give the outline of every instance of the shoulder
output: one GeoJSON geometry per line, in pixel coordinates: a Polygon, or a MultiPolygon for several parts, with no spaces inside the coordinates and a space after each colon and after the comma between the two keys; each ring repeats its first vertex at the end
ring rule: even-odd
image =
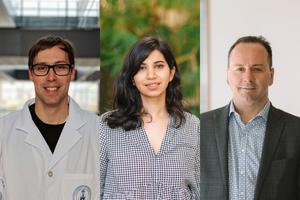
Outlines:
{"type": "Polygon", "coordinates": [[[100,115],[100,119],[101,123],[104,123],[106,120],[114,111],[108,111],[100,115]]]}
{"type": "Polygon", "coordinates": [[[270,109],[269,113],[269,117],[272,117],[277,116],[283,119],[287,122],[295,123],[299,125],[300,127],[300,117],[287,112],[277,108],[273,106],[271,106],[270,109]]]}
{"type": "Polygon", "coordinates": [[[196,116],[190,113],[186,112],[184,112],[185,120],[185,125],[189,125],[200,126],[200,119],[196,116]]]}
{"type": "Polygon", "coordinates": [[[82,110],[81,114],[87,118],[88,119],[99,121],[100,119],[100,117],[97,113],[86,110],[82,110]]]}
{"type": "Polygon", "coordinates": [[[110,128],[107,122],[107,118],[113,113],[113,111],[110,111],[106,112],[100,115],[99,119],[100,121],[100,130],[101,128],[100,132],[102,133],[106,133],[105,134],[114,132],[119,131],[122,129],[120,128],[110,128]]]}
{"type": "Polygon", "coordinates": [[[20,111],[14,111],[14,112],[7,114],[1,117],[0,116],[0,121],[2,122],[6,121],[5,122],[13,121],[12,122],[19,117],[20,113],[20,111]]]}
{"type": "Polygon", "coordinates": [[[127,137],[126,136],[129,131],[125,131],[122,127],[111,128],[108,124],[107,120],[106,119],[110,116],[113,111],[109,111],[100,115],[100,132],[99,130],[100,145],[102,145],[102,147],[108,146],[112,143],[118,143],[118,142],[122,143],[123,139],[127,137]]]}
{"type": "Polygon", "coordinates": [[[0,138],[2,139],[6,135],[11,134],[12,131],[16,128],[18,123],[20,123],[21,115],[21,111],[17,111],[10,113],[1,117],[0,118],[0,138]]]}
{"type": "Polygon", "coordinates": [[[97,113],[87,110],[84,109],[79,106],[77,102],[70,97],[69,106],[69,115],[72,115],[73,117],[73,118],[85,120],[94,121],[98,119],[99,119],[99,115],[97,115],[97,113]]]}
{"type": "Polygon", "coordinates": [[[180,134],[175,134],[178,141],[185,141],[188,143],[193,144],[195,148],[198,144],[200,140],[200,121],[198,117],[190,113],[186,112],[184,113],[185,117],[185,123],[181,124],[182,125],[175,129],[175,133],[176,132],[180,134]]]}
{"type": "Polygon", "coordinates": [[[185,118],[185,122],[180,125],[177,129],[177,131],[181,132],[190,133],[194,135],[196,132],[196,135],[198,135],[197,133],[200,132],[200,121],[198,117],[190,113],[186,112],[184,114],[185,118]]]}
{"type": "MultiPolygon", "coordinates": [[[[19,120],[23,120],[21,119],[25,116],[24,113],[26,112],[24,112],[26,108],[25,107],[21,110],[15,111],[7,114],[1,117],[0,116],[0,121],[1,127],[3,124],[7,125],[14,124],[18,122],[19,120]]],[[[29,113],[29,108],[28,110],[28,115],[29,113]]],[[[27,115],[26,116],[27,118],[27,115]]]]}
{"type": "Polygon", "coordinates": [[[204,120],[210,118],[214,117],[212,116],[217,116],[221,115],[228,114],[229,110],[229,105],[227,105],[207,112],[201,113],[200,118],[200,120],[204,120]]]}

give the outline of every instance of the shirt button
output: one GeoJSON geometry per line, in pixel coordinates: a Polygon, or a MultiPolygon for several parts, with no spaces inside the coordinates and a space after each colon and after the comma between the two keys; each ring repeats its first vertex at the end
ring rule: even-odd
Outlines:
{"type": "Polygon", "coordinates": [[[52,171],[48,171],[48,176],[51,177],[53,176],[53,172],[52,171]]]}

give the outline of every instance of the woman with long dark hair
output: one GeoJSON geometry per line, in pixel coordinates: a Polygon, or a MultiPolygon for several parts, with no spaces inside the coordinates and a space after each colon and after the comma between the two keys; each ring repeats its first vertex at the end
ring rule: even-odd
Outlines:
{"type": "Polygon", "coordinates": [[[188,199],[199,199],[200,171],[200,123],[198,118],[191,114],[184,111],[180,86],[180,77],[176,61],[170,48],[166,42],[156,37],[144,37],[134,44],[126,56],[123,67],[116,81],[114,103],[113,101],[114,110],[101,115],[100,145],[101,187],[101,199],[136,199],[140,200],[171,199],[183,200],[188,199]]]}

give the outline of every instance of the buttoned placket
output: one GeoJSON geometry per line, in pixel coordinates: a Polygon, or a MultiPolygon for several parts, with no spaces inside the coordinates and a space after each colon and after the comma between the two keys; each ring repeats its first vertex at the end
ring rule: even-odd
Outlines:
{"type": "Polygon", "coordinates": [[[239,157],[238,161],[239,165],[238,171],[239,169],[238,190],[238,195],[240,200],[245,199],[246,199],[246,175],[247,177],[246,170],[246,163],[247,145],[247,134],[245,134],[247,130],[247,125],[243,125],[245,124],[241,121],[239,116],[236,116],[237,121],[238,119],[238,124],[240,125],[240,129],[243,130],[239,132],[241,140],[240,139],[239,146],[240,152],[238,153],[239,157]]]}

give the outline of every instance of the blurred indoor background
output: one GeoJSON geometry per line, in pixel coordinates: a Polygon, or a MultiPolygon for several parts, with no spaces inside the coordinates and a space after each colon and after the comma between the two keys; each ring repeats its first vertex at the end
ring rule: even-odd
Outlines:
{"type": "Polygon", "coordinates": [[[70,87],[70,94],[79,104],[83,108],[99,114],[100,102],[100,83],[99,79],[100,75],[100,62],[99,57],[100,51],[99,42],[99,0],[53,0],[49,1],[45,0],[0,0],[0,116],[9,112],[22,108],[26,100],[34,96],[33,84],[28,78],[27,54],[29,49],[34,42],[41,37],[52,34],[61,36],[68,39],[74,44],[76,60],[76,78],[70,87]]]}

